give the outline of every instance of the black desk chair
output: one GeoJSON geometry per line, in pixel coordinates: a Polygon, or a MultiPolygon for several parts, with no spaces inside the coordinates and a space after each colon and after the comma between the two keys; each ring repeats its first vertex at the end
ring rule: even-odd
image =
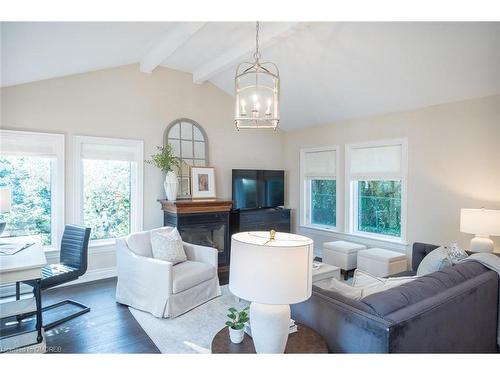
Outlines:
{"type": "MultiPolygon", "coordinates": [[[[61,243],[60,260],[60,264],[51,264],[44,266],[42,270],[41,289],[43,290],[75,280],[84,275],[87,269],[88,253],[88,247],[91,229],[76,225],[66,225],[64,231],[61,243]]],[[[60,324],[90,311],[90,307],[76,301],[67,299],[48,306],[43,307],[42,312],[69,304],[79,307],[79,311],[66,316],[44,325],[44,329],[48,330],[60,324]]],[[[19,286],[19,282],[16,285],[16,300],[20,297],[19,286]]],[[[27,281],[26,284],[34,286],[34,282],[27,281]]]]}

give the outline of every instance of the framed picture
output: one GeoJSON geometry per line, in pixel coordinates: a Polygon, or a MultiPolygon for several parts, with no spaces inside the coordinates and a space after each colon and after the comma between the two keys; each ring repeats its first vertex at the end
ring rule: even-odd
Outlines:
{"type": "Polygon", "coordinates": [[[191,167],[191,190],[193,199],[200,198],[216,198],[215,177],[214,167],[191,167]]]}

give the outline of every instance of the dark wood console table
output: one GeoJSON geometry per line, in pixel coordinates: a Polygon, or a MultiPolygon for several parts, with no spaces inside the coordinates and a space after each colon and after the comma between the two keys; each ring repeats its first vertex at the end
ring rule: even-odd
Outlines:
{"type": "MultiPolygon", "coordinates": [[[[328,353],[328,348],[326,343],[319,333],[308,327],[299,323],[297,325],[298,331],[289,335],[285,350],[285,354],[300,353],[328,353]]],[[[256,353],[252,338],[245,333],[243,341],[239,344],[235,344],[230,341],[228,328],[226,326],[216,334],[212,341],[211,348],[211,353],[226,354],[254,354],[256,353]]]]}
{"type": "Polygon", "coordinates": [[[159,200],[164,214],[164,225],[177,227],[182,239],[187,242],[200,245],[214,247],[219,251],[219,277],[222,284],[228,278],[230,255],[230,243],[229,220],[230,211],[232,206],[232,201],[217,199],[182,199],[174,201],[159,200]]]}

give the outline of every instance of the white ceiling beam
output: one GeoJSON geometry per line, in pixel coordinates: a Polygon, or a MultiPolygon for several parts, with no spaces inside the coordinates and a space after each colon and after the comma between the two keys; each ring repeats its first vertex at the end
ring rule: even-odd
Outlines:
{"type": "MultiPolygon", "coordinates": [[[[193,74],[193,81],[200,84],[212,78],[216,75],[226,70],[250,54],[255,51],[255,38],[250,38],[235,46],[212,60],[196,68],[193,74]]],[[[261,25],[259,40],[259,49],[262,50],[274,44],[280,40],[290,35],[297,30],[298,22],[277,22],[261,25]]]]}
{"type": "Polygon", "coordinates": [[[144,73],[152,73],[153,70],[183,45],[198,31],[207,23],[203,22],[187,22],[185,23],[180,23],[160,38],[150,49],[140,62],[140,71],[144,73]]]}

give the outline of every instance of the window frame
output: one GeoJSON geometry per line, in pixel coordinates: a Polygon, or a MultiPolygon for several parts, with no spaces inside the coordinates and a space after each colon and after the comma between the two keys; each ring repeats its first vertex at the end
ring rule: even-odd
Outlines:
{"type": "MultiPolygon", "coordinates": [[[[64,229],[65,217],[64,218],[65,210],[65,138],[64,134],[23,131],[0,129],[0,135],[2,140],[9,138],[17,143],[22,144],[29,140],[33,141],[37,144],[44,144],[54,146],[55,155],[50,155],[34,152],[24,156],[52,157],[51,162],[51,244],[43,246],[44,251],[47,252],[58,250],[64,229]]],[[[17,154],[8,152],[4,155],[11,155],[15,156],[17,154]]]]}
{"type": "Polygon", "coordinates": [[[408,169],[408,143],[407,138],[401,138],[399,139],[391,139],[357,143],[346,144],[345,147],[345,213],[346,233],[357,236],[392,242],[406,243],[407,237],[407,191],[408,169]],[[401,181],[401,233],[400,237],[362,231],[358,230],[358,186],[357,182],[361,179],[355,178],[351,175],[351,154],[353,149],[369,148],[376,147],[384,147],[387,146],[401,146],[401,169],[400,173],[379,174],[368,177],[362,181],[401,181]]]}
{"type": "MultiPolygon", "coordinates": [[[[73,142],[74,180],[73,184],[74,188],[74,203],[73,210],[74,222],[84,226],[83,207],[84,180],[83,171],[83,164],[81,156],[82,144],[94,144],[114,146],[122,146],[133,147],[135,156],[134,161],[136,166],[131,168],[131,182],[130,193],[131,197],[130,214],[130,233],[141,231],[143,230],[143,186],[144,140],[88,136],[80,136],[78,135],[73,137],[73,142]]],[[[91,240],[89,246],[93,247],[110,245],[115,243],[115,238],[91,240]]]]}
{"type": "Polygon", "coordinates": [[[332,146],[309,147],[300,149],[300,160],[299,164],[300,174],[300,226],[302,227],[332,231],[337,231],[339,222],[338,220],[339,184],[339,167],[340,169],[339,147],[337,144],[332,146]],[[311,223],[311,181],[314,180],[336,180],[335,203],[336,209],[335,226],[315,224],[311,223]],[[335,152],[335,177],[329,176],[320,177],[322,176],[311,177],[305,176],[305,157],[306,153],[317,152],[324,152],[327,151],[331,151],[335,152]]]}

